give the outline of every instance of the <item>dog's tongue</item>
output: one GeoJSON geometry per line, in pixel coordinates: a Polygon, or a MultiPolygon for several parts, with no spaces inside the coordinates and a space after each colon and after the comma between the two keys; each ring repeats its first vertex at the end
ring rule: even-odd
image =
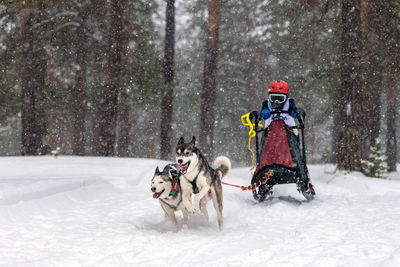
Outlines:
{"type": "Polygon", "coordinates": [[[184,164],[177,164],[177,167],[183,172],[185,172],[187,170],[189,163],[188,162],[184,164]]]}
{"type": "Polygon", "coordinates": [[[156,199],[160,197],[165,190],[165,189],[160,192],[156,193],[153,194],[153,198],[156,199]]]}

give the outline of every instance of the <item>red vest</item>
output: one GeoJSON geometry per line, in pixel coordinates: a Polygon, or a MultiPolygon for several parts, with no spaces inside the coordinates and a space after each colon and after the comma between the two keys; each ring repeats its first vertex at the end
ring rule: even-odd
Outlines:
{"type": "Polygon", "coordinates": [[[256,172],[263,167],[274,164],[278,164],[293,168],[296,166],[293,163],[288,141],[285,122],[282,120],[275,120],[269,125],[268,134],[265,141],[264,148],[260,161],[260,163],[256,171],[256,172]]]}

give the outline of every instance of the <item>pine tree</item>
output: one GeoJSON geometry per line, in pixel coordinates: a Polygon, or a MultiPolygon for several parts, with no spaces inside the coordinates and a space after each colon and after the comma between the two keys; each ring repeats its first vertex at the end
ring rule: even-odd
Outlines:
{"type": "Polygon", "coordinates": [[[387,157],[385,156],[385,152],[381,150],[381,137],[380,139],[379,137],[375,139],[375,144],[373,144],[370,148],[370,154],[367,160],[362,160],[362,166],[363,164],[365,174],[371,177],[381,178],[385,178],[382,175],[388,171],[387,164],[387,157]]]}

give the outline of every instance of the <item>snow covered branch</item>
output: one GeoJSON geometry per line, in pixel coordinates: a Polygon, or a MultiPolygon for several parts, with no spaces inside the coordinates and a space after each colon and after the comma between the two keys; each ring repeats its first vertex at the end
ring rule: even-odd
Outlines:
{"type": "Polygon", "coordinates": [[[17,13],[17,9],[13,8],[6,8],[0,11],[0,19],[2,19],[4,17],[8,16],[12,15],[11,16],[17,13]]]}
{"type": "Polygon", "coordinates": [[[72,22],[67,22],[55,28],[53,32],[56,32],[61,30],[65,28],[70,26],[77,27],[81,24],[75,21],[70,21],[72,22]]]}
{"type": "Polygon", "coordinates": [[[11,130],[11,126],[9,125],[5,127],[0,127],[0,133],[3,132],[11,130]]]}
{"type": "Polygon", "coordinates": [[[75,12],[65,11],[67,12],[62,12],[49,19],[45,20],[42,21],[33,25],[31,29],[34,30],[40,28],[49,24],[55,23],[67,18],[73,19],[77,18],[78,14],[79,13],[75,12]]]}

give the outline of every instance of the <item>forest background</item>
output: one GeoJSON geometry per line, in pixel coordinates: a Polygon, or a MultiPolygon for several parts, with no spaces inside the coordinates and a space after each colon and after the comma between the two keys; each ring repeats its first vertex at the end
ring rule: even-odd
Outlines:
{"type": "Polygon", "coordinates": [[[199,145],[209,157],[226,154],[236,165],[249,165],[250,155],[247,149],[248,131],[241,123],[240,116],[252,110],[260,111],[262,102],[267,96],[267,87],[271,81],[281,79],[289,83],[291,96],[306,112],[306,140],[308,161],[312,163],[333,162],[341,169],[358,170],[368,174],[368,164],[363,164],[381,151],[385,156],[389,171],[394,171],[399,157],[398,133],[400,46],[400,2],[396,0],[323,0],[252,0],[240,1],[211,0],[205,1],[163,0],[39,0],[13,1],[1,0],[0,6],[0,156],[59,154],[67,155],[108,156],[173,159],[174,147],[179,137],[198,137],[199,145]]]}

